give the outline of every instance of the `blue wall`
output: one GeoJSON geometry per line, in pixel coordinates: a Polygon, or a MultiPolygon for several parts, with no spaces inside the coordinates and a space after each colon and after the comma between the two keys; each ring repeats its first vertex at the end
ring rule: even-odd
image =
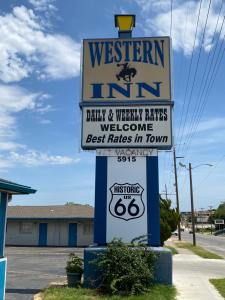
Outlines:
{"type": "Polygon", "coordinates": [[[48,224],[46,223],[40,223],[39,226],[39,246],[47,246],[47,236],[48,224]]]}
{"type": "Polygon", "coordinates": [[[6,224],[6,219],[7,201],[7,194],[5,193],[0,193],[0,258],[4,257],[5,238],[6,224]]]}
{"type": "Polygon", "coordinates": [[[6,258],[2,258],[4,259],[0,259],[0,299],[3,300],[5,299],[5,291],[6,275],[6,270],[7,262],[6,258]]]}
{"type": "Polygon", "coordinates": [[[69,229],[68,244],[69,247],[76,247],[77,245],[77,223],[69,223],[69,229]]]}

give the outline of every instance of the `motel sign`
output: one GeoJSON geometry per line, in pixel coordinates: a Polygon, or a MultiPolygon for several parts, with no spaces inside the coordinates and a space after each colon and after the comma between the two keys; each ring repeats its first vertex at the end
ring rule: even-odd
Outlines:
{"type": "Polygon", "coordinates": [[[140,100],[171,100],[170,63],[170,41],[169,37],[157,37],[153,38],[141,38],[119,39],[95,39],[83,41],[83,63],[82,67],[83,71],[82,77],[83,81],[82,88],[82,101],[102,101],[107,102],[111,100],[140,100]]]}
{"type": "Polygon", "coordinates": [[[160,246],[160,220],[158,174],[158,149],[172,149],[172,115],[171,84],[170,49],[170,37],[156,37],[132,38],[130,31],[130,35],[117,38],[85,39],[83,43],[82,72],[82,86],[80,107],[82,111],[82,123],[81,148],[87,150],[96,150],[95,204],[94,242],[100,245],[108,244],[113,238],[120,238],[128,243],[138,236],[147,235],[147,245],[160,246]],[[145,155],[140,154],[143,149],[145,155]]]}

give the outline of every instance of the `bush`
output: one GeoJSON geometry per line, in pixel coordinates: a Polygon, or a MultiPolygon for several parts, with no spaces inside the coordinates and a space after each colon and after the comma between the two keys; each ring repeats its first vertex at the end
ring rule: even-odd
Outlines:
{"type": "Polygon", "coordinates": [[[77,254],[71,253],[70,252],[69,258],[67,262],[66,269],[65,267],[66,271],[66,272],[71,273],[75,273],[82,274],[83,272],[83,260],[76,255],[77,254]]]}
{"type": "Polygon", "coordinates": [[[153,279],[154,264],[156,257],[156,255],[149,251],[148,251],[146,246],[132,243],[133,244],[128,245],[124,243],[119,239],[115,239],[110,243],[108,244],[105,252],[100,254],[97,259],[93,262],[97,267],[101,275],[100,282],[100,288],[102,292],[110,294],[120,294],[129,295],[133,294],[135,295],[144,293],[151,284],[153,279]]]}

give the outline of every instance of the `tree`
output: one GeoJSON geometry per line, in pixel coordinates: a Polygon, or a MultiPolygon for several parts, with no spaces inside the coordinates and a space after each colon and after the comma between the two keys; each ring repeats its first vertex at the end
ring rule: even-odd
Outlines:
{"type": "Polygon", "coordinates": [[[161,245],[163,245],[166,240],[171,236],[172,232],[176,230],[178,225],[179,219],[180,217],[176,209],[172,209],[171,206],[171,200],[167,199],[164,199],[160,197],[160,235],[161,245]]]}
{"type": "Polygon", "coordinates": [[[217,208],[212,216],[214,220],[217,219],[224,219],[225,221],[225,203],[223,203],[219,205],[218,208],[217,208]]]}
{"type": "MultiPolygon", "coordinates": [[[[225,202],[224,202],[222,203],[221,203],[215,211],[210,217],[209,219],[210,219],[211,224],[214,223],[215,218],[216,219],[221,219],[225,220],[225,202]]],[[[216,225],[216,230],[220,229],[220,225],[216,225]]]]}

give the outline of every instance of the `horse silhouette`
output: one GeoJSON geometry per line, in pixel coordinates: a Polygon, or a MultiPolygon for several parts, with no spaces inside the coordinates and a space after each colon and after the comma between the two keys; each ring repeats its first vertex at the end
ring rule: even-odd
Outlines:
{"type": "Polygon", "coordinates": [[[122,66],[123,67],[119,73],[117,74],[116,75],[117,80],[120,81],[121,77],[124,81],[129,82],[130,82],[133,77],[137,74],[137,70],[134,68],[129,67],[129,64],[127,63],[123,63],[125,64],[117,64],[118,67],[122,66]]]}

